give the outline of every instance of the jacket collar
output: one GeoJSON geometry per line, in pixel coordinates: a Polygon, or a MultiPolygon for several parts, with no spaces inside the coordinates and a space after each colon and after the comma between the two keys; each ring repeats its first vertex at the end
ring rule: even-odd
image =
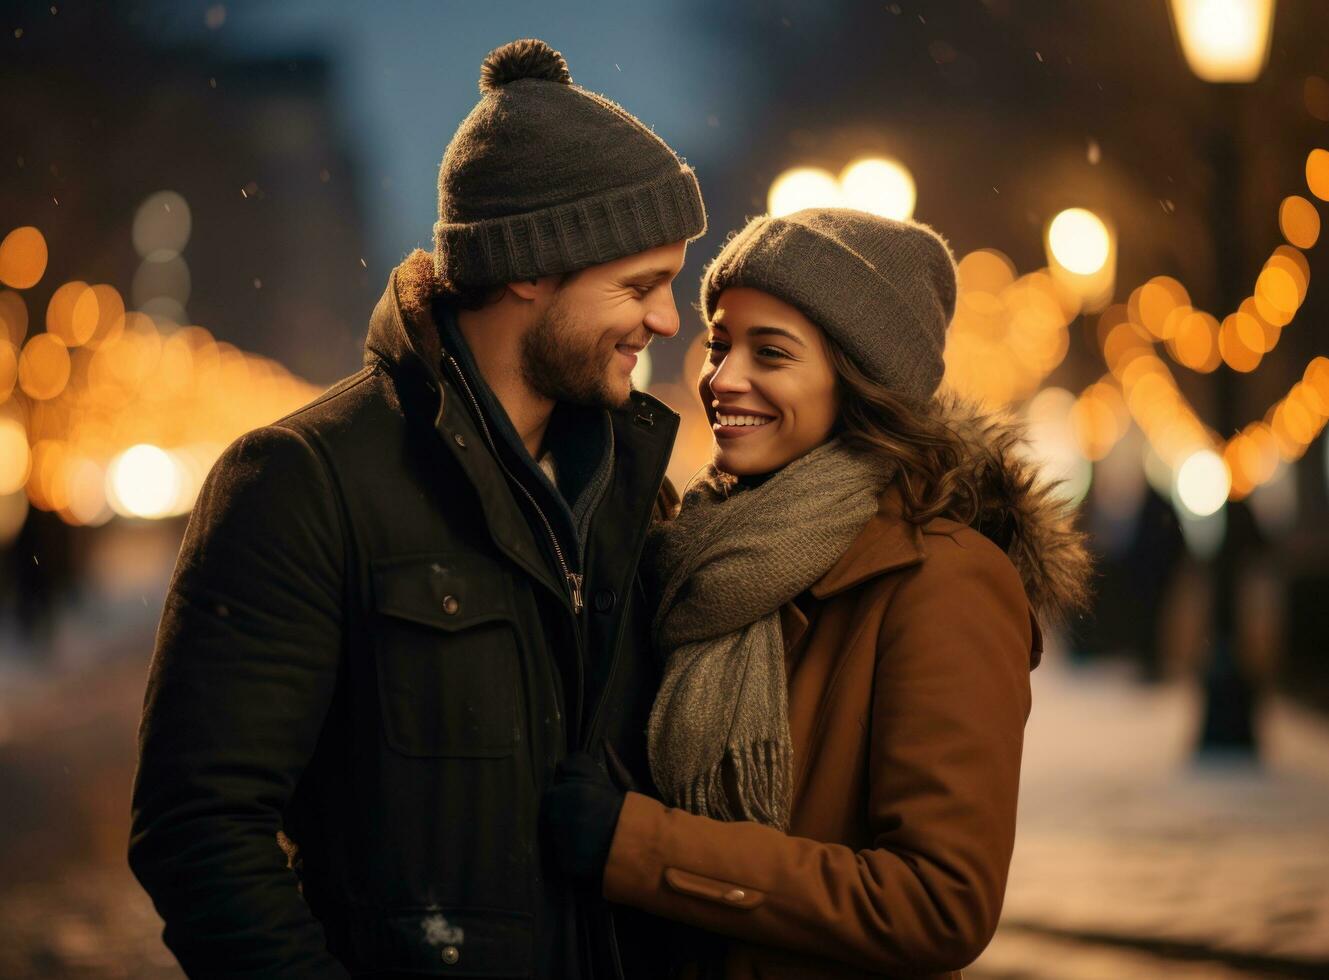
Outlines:
{"type": "MultiPolygon", "coordinates": [[[[877,513],[872,517],[839,560],[810,589],[812,596],[819,600],[841,593],[877,576],[921,563],[925,557],[922,527],[904,519],[901,496],[897,484],[892,484],[880,499],[877,513]]],[[[793,601],[784,604],[779,612],[787,657],[809,627],[809,618],[793,601]]],[[[1043,650],[1043,638],[1037,614],[1031,604],[1029,614],[1033,638],[1030,655],[1031,670],[1039,665],[1043,650]]]]}
{"type": "Polygon", "coordinates": [[[810,589],[816,599],[823,599],[844,591],[880,574],[919,563],[924,557],[921,527],[904,519],[898,486],[892,484],[881,496],[878,509],[840,558],[810,589]]]}
{"type": "MultiPolygon", "coordinates": [[[[371,316],[363,360],[368,367],[381,362],[396,379],[404,412],[428,410],[443,447],[459,464],[480,496],[490,534],[499,548],[557,595],[563,596],[563,584],[552,577],[551,570],[493,455],[463,446],[482,447],[484,442],[461,399],[462,395],[441,372],[442,346],[436,330],[422,327],[433,322],[428,302],[432,262],[428,254],[418,249],[394,270],[371,316]]],[[[649,474],[663,474],[679,424],[678,416],[663,403],[645,393],[633,392],[629,406],[608,413],[613,439],[621,451],[616,452],[612,480],[629,482],[635,489],[631,499],[618,502],[624,517],[648,521],[659,483],[658,475],[652,487],[649,474]]]]}
{"type": "MultiPolygon", "coordinates": [[[[814,599],[821,600],[852,588],[876,576],[920,563],[924,558],[921,528],[903,518],[899,489],[893,483],[879,500],[878,510],[859,533],[842,556],[809,590],[814,599]]],[[[781,606],[780,613],[786,656],[790,655],[808,628],[809,618],[796,602],[790,601],[781,606]]]]}
{"type": "Polygon", "coordinates": [[[434,382],[434,387],[438,385],[441,348],[437,336],[431,331],[409,329],[407,317],[403,314],[403,304],[410,305],[411,291],[402,287],[411,285],[402,281],[405,275],[406,263],[392,271],[385,289],[371,315],[365,346],[364,363],[370,365],[380,360],[397,370],[405,371],[421,380],[434,382]]]}

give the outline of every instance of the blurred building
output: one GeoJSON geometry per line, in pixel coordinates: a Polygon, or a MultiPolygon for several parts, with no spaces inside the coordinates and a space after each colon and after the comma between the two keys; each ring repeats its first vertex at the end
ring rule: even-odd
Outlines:
{"type": "Polygon", "coordinates": [[[24,292],[34,333],[55,287],[69,279],[115,284],[133,309],[133,283],[144,258],[136,252],[131,232],[138,207],[154,193],[171,190],[186,202],[192,225],[180,254],[187,266],[181,323],[200,324],[231,344],[278,360],[300,376],[324,384],[358,367],[367,311],[383,286],[362,265],[366,218],[360,202],[354,154],[331,96],[330,67],[322,55],[292,53],[290,58],[259,61],[223,60],[204,47],[158,46],[150,5],[20,3],[7,5],[0,93],[7,108],[0,129],[5,156],[0,162],[0,208],[6,228],[35,225],[46,238],[51,259],[40,284],[24,292]]]}
{"type": "Polygon", "coordinates": [[[0,125],[0,237],[28,227],[20,258],[33,260],[34,276],[0,289],[0,593],[39,649],[58,601],[76,593],[102,526],[115,514],[151,517],[185,513],[211,460],[231,439],[298,406],[325,384],[358,368],[367,314],[383,283],[371,280],[363,258],[365,229],[354,156],[331,95],[330,66],[320,54],[246,61],[161,41],[152,5],[20,3],[6,6],[0,91],[6,110],[0,125]],[[116,467],[130,494],[171,495],[175,500],[115,501],[116,467]]]}

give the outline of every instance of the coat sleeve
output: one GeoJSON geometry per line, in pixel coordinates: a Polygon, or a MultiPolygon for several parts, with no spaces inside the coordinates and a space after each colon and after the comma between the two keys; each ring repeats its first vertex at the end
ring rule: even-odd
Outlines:
{"type": "Polygon", "coordinates": [[[231,446],[214,466],[194,507],[167,598],[148,679],[133,797],[129,863],[165,921],[164,940],[189,975],[224,976],[338,977],[348,975],[327,950],[324,931],[304,901],[277,838],[284,809],[314,748],[333,693],[340,659],[344,538],[335,499],[324,465],[302,436],[288,428],[273,426],[248,434],[231,446]]]}
{"type": "Polygon", "coordinates": [[[614,838],[603,884],[606,898],[751,943],[804,953],[868,971],[908,975],[961,969],[982,952],[997,926],[1013,844],[1023,729],[1029,710],[1030,617],[1024,592],[1008,559],[985,541],[964,546],[942,536],[927,560],[897,588],[879,632],[870,728],[867,816],[874,846],[863,850],[792,836],[753,822],[719,822],[629,793],[614,838]]]}

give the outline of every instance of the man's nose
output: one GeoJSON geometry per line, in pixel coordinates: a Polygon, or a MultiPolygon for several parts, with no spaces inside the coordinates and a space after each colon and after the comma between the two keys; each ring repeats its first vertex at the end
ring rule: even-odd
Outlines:
{"type": "Polygon", "coordinates": [[[670,338],[678,332],[680,325],[680,320],[672,291],[666,291],[666,299],[661,301],[644,315],[643,324],[651,333],[666,338],[670,338]]]}

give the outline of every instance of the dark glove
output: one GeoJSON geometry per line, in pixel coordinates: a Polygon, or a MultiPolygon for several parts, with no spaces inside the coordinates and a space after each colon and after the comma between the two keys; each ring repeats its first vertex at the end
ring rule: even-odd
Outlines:
{"type": "Polygon", "coordinates": [[[613,837],[626,794],[614,786],[606,773],[590,754],[578,751],[557,766],[554,781],[544,793],[541,809],[542,827],[546,844],[553,855],[557,867],[566,874],[598,883],[603,875],[613,837]]]}

